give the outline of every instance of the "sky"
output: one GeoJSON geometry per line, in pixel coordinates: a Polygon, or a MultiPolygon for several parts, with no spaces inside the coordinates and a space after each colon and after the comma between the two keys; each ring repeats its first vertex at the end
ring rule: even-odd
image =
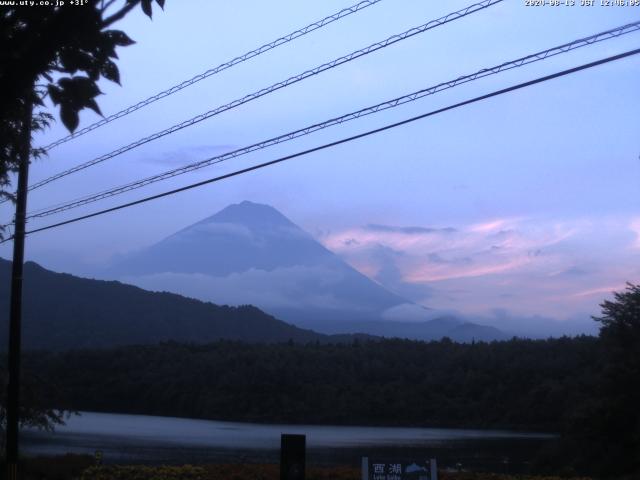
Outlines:
{"type": "MultiPolygon", "coordinates": [[[[272,205],[364,274],[409,299],[433,308],[494,317],[545,318],[569,321],[597,314],[602,300],[640,278],[640,184],[639,55],[448,112],[363,139],[151,203],[29,236],[26,256],[56,270],[80,273],[117,255],[143,248],[230,205],[246,200],[272,205]]],[[[640,6],[526,6],[524,0],[509,0],[293,85],[32,192],[29,199],[30,212],[243,146],[491,66],[640,19],[640,6]]],[[[352,4],[345,0],[220,2],[208,0],[168,0],[163,13],[156,7],[152,21],[137,11],[117,25],[138,43],[118,50],[122,86],[104,81],[98,103],[107,115],[352,4]]],[[[279,81],[473,3],[462,1],[383,0],[378,4],[199,83],[135,113],[50,151],[49,157],[33,163],[29,177],[32,183],[279,81]]],[[[352,122],[106,201],[30,223],[35,228],[330,142],[531,79],[639,47],[640,33],[634,33],[445,91],[401,107],[352,122]]],[[[37,146],[66,135],[60,122],[36,138],[37,146]]],[[[81,114],[81,127],[100,119],[91,111],[81,114]]],[[[10,259],[11,244],[3,244],[0,255],[10,259]]],[[[6,221],[12,216],[6,203],[0,213],[6,221]]]]}

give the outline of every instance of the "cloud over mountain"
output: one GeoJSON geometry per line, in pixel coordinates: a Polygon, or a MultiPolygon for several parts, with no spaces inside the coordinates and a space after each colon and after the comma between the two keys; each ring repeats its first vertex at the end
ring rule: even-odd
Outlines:
{"type": "Polygon", "coordinates": [[[622,218],[602,218],[597,221],[580,219],[560,220],[521,217],[492,219],[466,225],[444,226],[397,226],[373,224],[331,232],[321,238],[323,244],[340,255],[353,266],[382,284],[414,301],[440,309],[454,309],[471,315],[484,315],[498,308],[519,316],[544,315],[559,318],[567,318],[582,314],[585,319],[597,312],[598,303],[611,291],[623,288],[624,282],[639,277],[640,269],[629,265],[629,258],[640,258],[637,248],[638,223],[622,218]],[[599,243],[608,248],[593,248],[599,243]]]}
{"type": "MultiPolygon", "coordinates": [[[[168,291],[219,304],[241,305],[250,304],[261,308],[280,319],[324,333],[365,333],[423,339],[436,339],[446,335],[459,340],[504,338],[504,334],[497,329],[469,323],[410,301],[369,278],[352,267],[272,207],[245,201],[228,207],[212,216],[185,228],[151,246],[118,259],[102,276],[121,280],[149,290],[168,291]]],[[[389,231],[384,226],[370,226],[371,231],[389,231]]],[[[388,276],[398,275],[390,262],[388,276]]],[[[426,233],[422,230],[407,229],[404,233],[426,233]]]]}
{"type": "Polygon", "coordinates": [[[166,290],[201,299],[227,304],[254,304],[281,318],[299,323],[324,319],[334,321],[342,318],[352,320],[381,320],[385,310],[410,302],[386,289],[351,267],[272,207],[249,202],[242,202],[228,207],[208,218],[186,228],[145,249],[123,257],[110,268],[106,275],[112,278],[118,278],[148,289],[166,290]]]}

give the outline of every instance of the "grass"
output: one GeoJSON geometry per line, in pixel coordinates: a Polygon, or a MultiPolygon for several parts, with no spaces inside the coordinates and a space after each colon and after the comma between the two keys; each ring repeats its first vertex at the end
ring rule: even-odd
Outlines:
{"type": "MultiPolygon", "coordinates": [[[[122,465],[112,465],[96,466],[92,456],[70,454],[56,457],[35,457],[27,459],[23,464],[24,480],[279,480],[279,464],[227,464],[168,466],[122,465]]],[[[558,476],[533,476],[461,472],[440,472],[438,480],[569,480],[558,476]]],[[[360,468],[343,466],[344,467],[307,467],[306,480],[361,480],[360,468]]],[[[586,478],[574,478],[571,480],[590,480],[586,478]]]]}

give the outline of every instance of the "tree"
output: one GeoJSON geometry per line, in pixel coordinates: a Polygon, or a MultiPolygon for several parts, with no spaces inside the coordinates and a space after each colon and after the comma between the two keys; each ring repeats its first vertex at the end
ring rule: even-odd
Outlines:
{"type": "MultiPolygon", "coordinates": [[[[17,170],[24,131],[29,125],[34,131],[46,127],[53,117],[44,110],[31,115],[31,105],[43,109],[46,95],[59,109],[59,115],[64,125],[72,132],[77,128],[79,120],[78,112],[86,108],[101,113],[95,98],[101,94],[97,82],[102,77],[114,82],[120,83],[119,69],[114,61],[117,57],[116,48],[130,45],[134,43],[124,32],[109,28],[139,5],[147,16],[152,17],[152,0],[90,0],[82,5],[65,4],[54,7],[22,6],[0,7],[0,106],[0,196],[13,199],[13,194],[5,189],[10,185],[10,173],[17,170]],[[31,125],[26,122],[25,118],[31,118],[31,125]]],[[[42,151],[31,149],[32,157],[42,155],[42,151]]],[[[160,7],[164,7],[164,0],[156,0],[160,7]]]]}
{"type": "MultiPolygon", "coordinates": [[[[52,431],[56,425],[63,425],[64,419],[72,414],[73,410],[68,407],[68,399],[56,384],[49,379],[45,378],[28,369],[24,374],[24,380],[21,386],[21,396],[20,423],[21,427],[29,427],[52,431]]],[[[5,390],[7,371],[4,359],[3,359],[0,375],[0,445],[4,453],[5,432],[7,420],[6,410],[4,406],[6,394],[5,390]]]]}
{"type": "MultiPolygon", "coordinates": [[[[0,196],[14,200],[13,193],[7,191],[11,181],[10,174],[19,170],[23,159],[41,157],[45,152],[31,146],[31,132],[46,128],[54,118],[46,109],[44,101],[47,96],[59,110],[59,116],[66,128],[72,132],[78,127],[80,110],[88,108],[101,115],[96,99],[101,93],[97,84],[101,77],[114,82],[121,82],[116,60],[116,47],[125,47],[134,43],[124,32],[110,28],[139,5],[147,16],[152,17],[152,0],[87,0],[81,5],[61,2],[56,6],[20,5],[0,8],[0,144],[0,196]]],[[[62,420],[59,412],[50,409],[39,401],[23,404],[20,413],[21,423],[48,428],[62,420]]],[[[0,407],[0,420],[4,421],[4,409],[0,407]]],[[[162,9],[165,0],[155,0],[162,9]]]]}
{"type": "Polygon", "coordinates": [[[603,362],[600,383],[601,411],[602,418],[599,432],[603,445],[601,454],[603,458],[603,474],[613,475],[640,474],[640,286],[628,283],[625,291],[614,293],[614,301],[605,301],[601,304],[602,316],[593,319],[601,323],[600,338],[603,356],[603,362]]]}
{"type": "Polygon", "coordinates": [[[614,300],[601,303],[602,312],[601,317],[592,317],[601,324],[599,334],[597,356],[599,367],[593,380],[588,384],[584,402],[576,406],[565,437],[565,448],[577,471],[605,478],[638,478],[640,471],[640,286],[628,283],[625,291],[614,293],[614,300]]]}

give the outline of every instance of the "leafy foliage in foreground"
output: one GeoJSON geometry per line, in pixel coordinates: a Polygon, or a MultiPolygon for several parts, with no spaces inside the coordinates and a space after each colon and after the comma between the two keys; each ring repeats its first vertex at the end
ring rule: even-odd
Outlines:
{"type": "MultiPolygon", "coordinates": [[[[152,0],[127,0],[123,3],[106,2],[99,0],[87,0],[81,8],[59,5],[26,5],[30,2],[15,2],[0,9],[0,91],[0,197],[14,199],[7,187],[12,183],[10,173],[17,170],[21,151],[26,147],[24,135],[28,126],[35,130],[43,130],[54,118],[48,111],[32,112],[32,105],[45,108],[44,99],[48,96],[52,103],[60,108],[60,117],[66,128],[73,132],[79,124],[79,112],[88,108],[101,115],[96,99],[101,93],[97,84],[101,77],[120,84],[119,70],[115,62],[117,47],[125,47],[134,43],[123,31],[111,29],[112,25],[122,19],[139,4],[146,15],[152,16],[152,0]]],[[[45,153],[40,149],[30,149],[33,158],[45,153]]],[[[164,7],[164,0],[155,0],[159,6],[164,7]]]]}
{"type": "Polygon", "coordinates": [[[439,479],[444,480],[591,480],[587,477],[570,477],[548,476],[513,475],[490,473],[474,473],[470,472],[452,473],[445,473],[439,473],[439,479]]]}
{"type": "Polygon", "coordinates": [[[81,480],[205,480],[205,470],[201,467],[197,467],[189,465],[183,466],[164,466],[160,467],[140,466],[96,466],[88,468],[82,475],[81,480]]]}
{"type": "Polygon", "coordinates": [[[23,480],[78,480],[86,469],[95,464],[95,459],[88,455],[67,454],[60,456],[46,456],[28,457],[21,462],[21,471],[23,475],[23,480]]]}
{"type": "MultiPolygon", "coordinates": [[[[207,465],[199,467],[188,466],[178,467],[117,466],[91,467],[82,475],[82,480],[172,480],[176,479],[195,480],[276,480],[280,478],[278,465],[270,464],[225,464],[221,465],[207,465]]],[[[441,472],[438,477],[442,480],[561,480],[562,477],[492,474],[493,473],[441,472]]],[[[307,480],[360,480],[361,474],[359,468],[346,467],[313,467],[307,468],[306,476],[307,480]]],[[[563,478],[562,480],[589,480],[585,477],[571,479],[563,478]]]]}

